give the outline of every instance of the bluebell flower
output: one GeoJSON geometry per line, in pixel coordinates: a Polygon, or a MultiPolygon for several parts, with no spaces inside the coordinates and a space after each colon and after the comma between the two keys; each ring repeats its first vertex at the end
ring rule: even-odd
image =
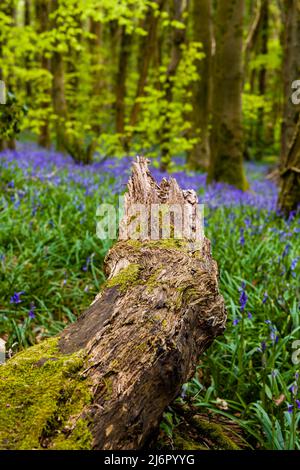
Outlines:
{"type": "Polygon", "coordinates": [[[287,221],[288,223],[292,221],[294,218],[297,212],[296,210],[292,210],[289,214],[288,221],[287,221]]]}
{"type": "Polygon", "coordinates": [[[240,242],[241,246],[244,246],[245,242],[244,233],[244,229],[242,228],[240,228],[240,242]]]}
{"type": "Polygon", "coordinates": [[[289,389],[289,390],[292,394],[294,397],[297,393],[298,389],[297,384],[294,384],[290,386],[289,389]]]}
{"type": "Polygon", "coordinates": [[[91,257],[89,256],[88,258],[87,256],[86,263],[82,268],[82,269],[85,273],[88,269],[89,265],[91,261],[91,257]]]}
{"type": "Polygon", "coordinates": [[[291,247],[290,243],[287,243],[285,246],[285,247],[282,254],[282,258],[283,258],[288,255],[289,252],[291,247]]]}
{"type": "Polygon", "coordinates": [[[265,304],[268,298],[268,294],[269,293],[265,292],[262,300],[262,303],[265,304]]]}
{"type": "Polygon", "coordinates": [[[13,304],[20,304],[22,302],[21,295],[25,294],[25,292],[23,291],[19,292],[15,292],[11,298],[10,299],[10,303],[13,304]]]}
{"type": "Polygon", "coordinates": [[[36,308],[34,304],[35,303],[31,303],[30,311],[29,311],[28,315],[30,319],[34,319],[36,315],[35,314],[34,312],[36,308]]]}
{"type": "Polygon", "coordinates": [[[294,258],[291,263],[291,270],[294,271],[300,258],[299,256],[295,258],[294,258]]]}
{"type": "Polygon", "coordinates": [[[294,412],[293,411],[293,405],[292,404],[288,404],[287,407],[288,407],[287,411],[290,413],[294,412]]]}
{"type": "Polygon", "coordinates": [[[234,318],[233,321],[233,326],[235,326],[239,323],[240,319],[238,318],[234,318]]]}
{"type": "Polygon", "coordinates": [[[240,300],[240,308],[241,312],[243,312],[245,308],[247,303],[248,297],[245,291],[245,282],[242,283],[242,288],[240,289],[240,293],[241,291],[239,302],[240,300]]]}

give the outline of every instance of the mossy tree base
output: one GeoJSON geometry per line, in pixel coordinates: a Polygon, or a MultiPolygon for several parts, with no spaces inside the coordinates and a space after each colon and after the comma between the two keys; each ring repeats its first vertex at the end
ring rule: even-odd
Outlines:
{"type": "MultiPolygon", "coordinates": [[[[90,307],[76,322],[65,329],[60,335],[17,355],[0,368],[0,448],[5,449],[139,449],[146,445],[157,430],[164,410],[180,392],[181,386],[191,378],[200,355],[223,330],[226,319],[223,299],[218,292],[217,267],[211,256],[209,241],[205,239],[196,251],[187,240],[118,241],[110,251],[106,259],[107,284],[90,307]]],[[[145,167],[146,162],[142,160],[135,164],[133,175],[130,181],[127,204],[153,199],[150,192],[156,191],[155,199],[162,197],[165,205],[171,198],[174,203],[174,190],[169,197],[167,181],[162,188],[153,182],[145,167]],[[140,177],[149,178],[149,184],[142,184],[140,177]],[[135,191],[140,186],[144,191],[135,191]]],[[[184,197],[176,185],[179,196],[184,197]]]]}
{"type": "Polygon", "coordinates": [[[185,404],[179,404],[178,402],[171,405],[172,413],[177,416],[178,423],[174,428],[171,436],[167,436],[165,432],[161,431],[157,440],[152,443],[152,447],[158,447],[163,450],[233,450],[250,449],[251,447],[246,441],[241,428],[234,422],[222,416],[211,413],[201,413],[196,408],[191,405],[185,404]]]}

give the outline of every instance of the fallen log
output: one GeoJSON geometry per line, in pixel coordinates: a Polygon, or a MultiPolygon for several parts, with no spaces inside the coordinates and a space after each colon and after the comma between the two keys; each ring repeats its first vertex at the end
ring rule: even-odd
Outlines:
{"type": "MultiPolygon", "coordinates": [[[[106,256],[105,267],[108,279],[102,291],[84,314],[60,334],[17,354],[4,365],[0,366],[0,449],[137,449],[147,446],[157,429],[164,410],[180,392],[182,384],[188,381],[194,372],[199,356],[224,329],[226,318],[223,299],[218,290],[217,266],[211,255],[209,240],[197,236],[198,213],[196,209],[197,197],[193,191],[182,191],[174,179],[157,184],[151,176],[145,159],[139,158],[134,164],[125,199],[125,213],[120,228],[119,239],[106,256]],[[153,204],[163,204],[164,208],[175,204],[185,206],[187,217],[184,229],[185,237],[164,239],[159,238],[164,229],[160,219],[154,231],[143,227],[137,240],[128,229],[132,223],[133,214],[132,207],[136,204],[144,206],[147,222],[153,204]]],[[[171,232],[174,237],[176,219],[171,216],[171,232]]]]}

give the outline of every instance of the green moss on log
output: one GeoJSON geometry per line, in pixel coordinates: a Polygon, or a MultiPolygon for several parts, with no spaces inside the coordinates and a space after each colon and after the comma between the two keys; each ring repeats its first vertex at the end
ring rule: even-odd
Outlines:
{"type": "Polygon", "coordinates": [[[88,419],[79,418],[75,421],[84,407],[92,401],[88,382],[80,376],[80,370],[84,368],[85,360],[83,353],[79,352],[69,355],[62,355],[57,348],[58,338],[52,338],[17,354],[4,365],[0,366],[0,449],[13,450],[41,449],[45,448],[58,449],[90,449],[92,445],[92,436],[88,427],[88,419]]]}
{"type": "Polygon", "coordinates": [[[132,263],[127,266],[127,267],[122,269],[117,275],[107,281],[106,287],[110,288],[111,287],[118,286],[120,291],[124,292],[125,291],[131,286],[137,284],[139,277],[140,269],[141,269],[140,265],[132,263]]]}
{"type": "Polygon", "coordinates": [[[144,241],[142,242],[138,240],[130,240],[126,241],[127,244],[137,250],[141,249],[152,248],[170,249],[177,250],[182,250],[186,251],[188,249],[188,245],[187,241],[181,239],[169,238],[168,239],[164,239],[144,241]]]}
{"type": "Polygon", "coordinates": [[[238,445],[228,436],[223,428],[220,424],[215,423],[204,420],[197,417],[195,417],[191,420],[191,424],[193,424],[199,433],[199,435],[203,438],[209,439],[213,444],[213,448],[217,450],[239,450],[238,445]]]}

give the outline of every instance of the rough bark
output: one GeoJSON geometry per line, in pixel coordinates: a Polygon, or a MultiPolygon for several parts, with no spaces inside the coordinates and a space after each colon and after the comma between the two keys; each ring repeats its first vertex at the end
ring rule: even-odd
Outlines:
{"type": "Polygon", "coordinates": [[[295,131],[293,140],[286,157],[283,168],[280,174],[280,181],[281,187],[278,200],[278,207],[286,216],[290,215],[291,211],[295,211],[299,207],[300,201],[300,117],[295,131]]]}
{"type": "MultiPolygon", "coordinates": [[[[205,237],[197,247],[188,239],[150,240],[148,236],[143,240],[131,240],[123,236],[108,253],[105,264],[108,280],[104,289],[78,321],[65,329],[59,337],[40,344],[14,357],[0,368],[0,410],[4,410],[0,415],[0,447],[8,449],[32,448],[63,449],[69,448],[112,449],[138,449],[148,445],[157,430],[163,411],[179,393],[182,385],[193,376],[199,356],[224,329],[226,318],[223,299],[218,290],[216,262],[211,257],[209,241],[205,237]]],[[[141,158],[134,164],[133,175],[129,183],[122,229],[129,223],[128,215],[132,204],[144,204],[148,210],[153,202],[165,204],[184,203],[190,208],[192,232],[195,224],[196,194],[192,191],[181,191],[175,180],[165,181],[159,186],[151,177],[145,160],[141,158]]]]}
{"type": "Polygon", "coordinates": [[[214,60],[213,95],[213,115],[211,145],[211,159],[209,168],[208,181],[221,181],[235,186],[241,189],[246,189],[246,181],[243,168],[242,116],[241,105],[242,83],[243,71],[242,62],[244,0],[229,0],[225,2],[218,2],[216,17],[216,48],[214,60]]]}
{"type": "Polygon", "coordinates": [[[293,91],[291,87],[293,81],[299,80],[300,74],[299,52],[300,44],[300,4],[299,0],[289,0],[285,2],[285,19],[284,42],[284,53],[283,74],[284,94],[283,115],[281,141],[281,165],[283,168],[289,147],[291,144],[296,127],[299,114],[300,106],[293,104],[291,98],[293,91]]]}
{"type": "Polygon", "coordinates": [[[193,5],[193,39],[197,42],[201,42],[203,52],[205,53],[205,57],[196,63],[199,80],[193,85],[193,125],[194,129],[198,134],[199,141],[192,150],[189,156],[189,165],[192,169],[207,168],[209,163],[210,155],[209,130],[211,107],[211,80],[212,66],[211,62],[212,58],[212,41],[211,0],[204,0],[200,2],[194,0],[193,5]]]}

